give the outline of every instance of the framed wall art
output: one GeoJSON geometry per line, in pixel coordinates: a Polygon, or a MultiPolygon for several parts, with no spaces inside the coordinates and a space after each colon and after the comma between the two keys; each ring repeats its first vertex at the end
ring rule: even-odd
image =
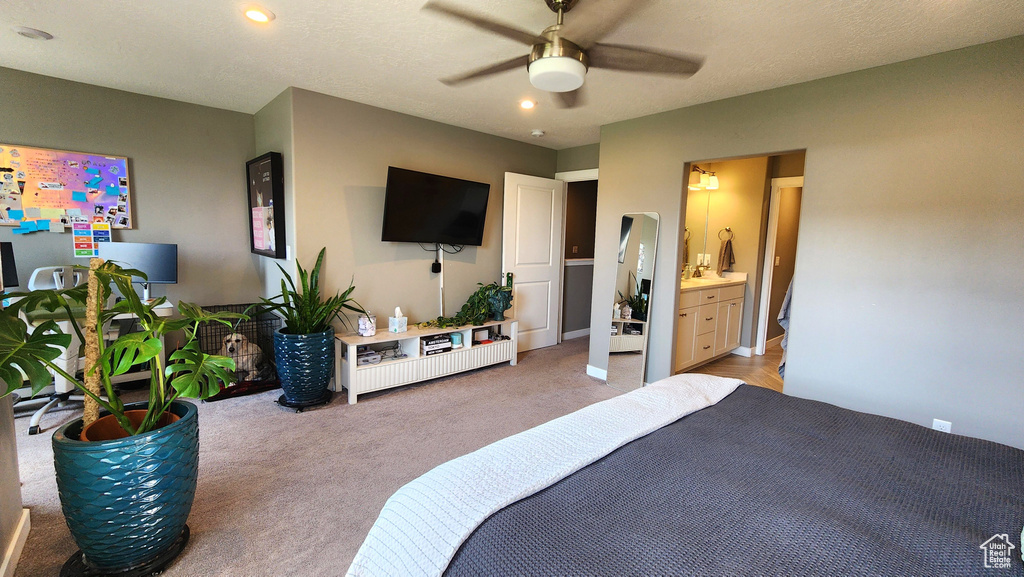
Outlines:
{"type": "Polygon", "coordinates": [[[250,224],[250,244],[252,253],[279,259],[285,258],[286,254],[285,238],[284,186],[282,154],[275,152],[269,152],[246,163],[247,194],[250,224]]]}

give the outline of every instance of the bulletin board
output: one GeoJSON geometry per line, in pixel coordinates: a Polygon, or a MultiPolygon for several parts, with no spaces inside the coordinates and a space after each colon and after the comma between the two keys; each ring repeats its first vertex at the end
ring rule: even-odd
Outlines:
{"type": "Polygon", "coordinates": [[[76,223],[101,223],[115,229],[133,229],[127,157],[66,151],[5,144],[0,143],[0,225],[15,226],[15,234],[51,231],[60,232],[76,223]]]}

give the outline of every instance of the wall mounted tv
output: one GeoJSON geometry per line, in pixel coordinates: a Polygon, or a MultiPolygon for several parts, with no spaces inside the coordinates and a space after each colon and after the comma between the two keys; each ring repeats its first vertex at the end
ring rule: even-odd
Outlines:
{"type": "Polygon", "coordinates": [[[389,167],[387,181],[381,241],[481,246],[482,242],[485,217],[490,185],[482,183],[441,176],[393,167],[389,167]]]}

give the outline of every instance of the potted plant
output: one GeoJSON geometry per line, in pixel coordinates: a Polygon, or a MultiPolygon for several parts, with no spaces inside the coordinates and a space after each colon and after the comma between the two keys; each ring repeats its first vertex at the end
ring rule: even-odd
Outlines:
{"type": "Polygon", "coordinates": [[[336,318],[347,324],[345,310],[368,314],[351,296],[355,287],[351,282],[347,289],[328,298],[321,296],[320,275],[326,248],[322,248],[312,270],[308,272],[297,263],[299,284],[278,264],[283,276],[280,295],[261,299],[267,310],[277,311],[284,319],[284,326],[273,335],[278,374],[284,394],[279,401],[282,405],[300,409],[308,406],[329,402],[331,394],[328,388],[334,365],[334,332],[331,322],[336,318]]]}
{"type": "Polygon", "coordinates": [[[457,314],[451,317],[441,317],[420,323],[419,326],[424,328],[431,327],[443,328],[470,325],[478,326],[483,324],[491,318],[498,321],[504,320],[504,311],[511,307],[512,293],[512,288],[494,283],[486,285],[478,282],[478,288],[469,298],[457,314]]]}
{"type": "Polygon", "coordinates": [[[630,307],[631,311],[631,318],[642,321],[646,321],[647,313],[647,299],[641,293],[641,286],[631,271],[629,274],[635,283],[635,289],[632,294],[628,296],[624,295],[621,291],[617,291],[621,299],[621,302],[630,307]]]}
{"type": "Polygon", "coordinates": [[[180,319],[161,317],[153,310],[167,301],[164,297],[145,304],[133,290],[132,277],[146,278],[143,273],[94,258],[89,271],[89,284],[65,290],[43,290],[7,295],[16,301],[0,312],[0,377],[5,383],[4,396],[23,386],[26,377],[35,395],[51,382],[50,370],[72,381],[95,406],[87,406],[85,415],[57,429],[52,441],[59,494],[67,526],[80,549],[64,567],[83,574],[117,573],[129,570],[159,571],[182,550],[188,538],[187,519],[195,492],[198,469],[198,423],[196,406],[180,398],[208,398],[234,379],[232,359],[202,353],[195,336],[199,322],[215,321],[227,324],[243,315],[228,313],[211,314],[190,303],[179,303],[180,319]],[[61,331],[55,320],[45,320],[31,329],[21,316],[44,311],[64,315],[87,349],[84,377],[81,381],[53,362],[71,342],[71,336],[61,331]],[[124,405],[110,379],[140,365],[151,368],[148,402],[124,405]],[[133,315],[142,330],[121,336],[108,345],[102,341],[103,326],[117,315],[133,315]],[[163,361],[163,338],[168,332],[184,330],[185,344],[163,361]],[[107,308],[114,285],[125,298],[107,308]],[[78,319],[73,308],[85,304],[86,320],[78,319]],[[107,414],[95,421],[97,404],[107,414]],[[82,435],[87,425],[91,436],[82,435]]]}

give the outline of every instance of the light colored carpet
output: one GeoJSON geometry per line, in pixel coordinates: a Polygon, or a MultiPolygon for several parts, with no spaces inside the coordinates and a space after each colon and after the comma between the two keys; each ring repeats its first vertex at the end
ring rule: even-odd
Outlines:
{"type": "MultiPolygon", "coordinates": [[[[586,375],[587,337],[519,355],[519,366],[501,365],[363,397],[357,405],[348,405],[339,394],[330,405],[298,414],[275,405],[280,390],[200,405],[200,478],[189,522],[192,537],[186,550],[164,574],[170,576],[342,575],[387,498],[399,487],[438,464],[590,404],[621,393],[586,375]]],[[[58,502],[50,444],[51,432],[78,413],[63,410],[45,418],[43,435],[27,436],[28,417],[16,419],[23,501],[31,510],[31,531],[15,577],[54,576],[76,548],[68,532],[58,502]]]]}

